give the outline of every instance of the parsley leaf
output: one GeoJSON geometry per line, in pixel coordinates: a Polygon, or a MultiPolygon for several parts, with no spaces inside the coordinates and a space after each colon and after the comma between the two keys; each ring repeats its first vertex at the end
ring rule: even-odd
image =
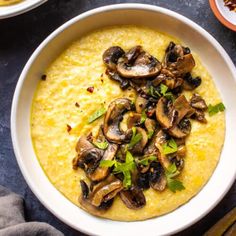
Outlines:
{"type": "Polygon", "coordinates": [[[150,131],[149,131],[147,135],[148,135],[148,139],[151,139],[154,133],[154,131],[152,130],[150,131]]]}
{"type": "Polygon", "coordinates": [[[210,104],[208,107],[208,112],[210,116],[212,116],[218,113],[219,112],[221,112],[225,110],[225,107],[223,103],[221,103],[223,102],[219,103],[215,105],[214,106],[210,104]]]}
{"type": "Polygon", "coordinates": [[[134,158],[130,152],[128,150],[126,153],[126,159],[124,163],[119,162],[116,160],[101,160],[99,166],[102,167],[110,167],[114,166],[113,173],[116,174],[122,173],[124,177],[123,182],[124,187],[127,188],[131,187],[132,184],[131,171],[135,169],[136,167],[134,160],[134,158]]]}
{"type": "Polygon", "coordinates": [[[147,111],[143,110],[141,116],[140,124],[144,123],[147,117],[146,112],[147,111]]]}
{"type": "Polygon", "coordinates": [[[177,149],[177,145],[174,139],[172,137],[169,141],[162,146],[163,148],[163,152],[165,155],[170,154],[176,152],[178,148],[177,149]]]}
{"type": "Polygon", "coordinates": [[[167,177],[167,185],[170,190],[175,193],[176,191],[180,191],[185,189],[185,188],[182,182],[178,180],[174,179],[168,179],[167,177]]]}
{"type": "Polygon", "coordinates": [[[100,109],[96,111],[89,117],[88,121],[89,125],[91,123],[102,116],[106,113],[106,110],[104,106],[100,108],[100,109]]]}
{"type": "Polygon", "coordinates": [[[93,142],[94,145],[100,149],[106,149],[108,146],[108,142],[107,141],[101,142],[95,142],[97,141],[93,142]]]}
{"type": "Polygon", "coordinates": [[[136,134],[136,127],[133,127],[132,130],[133,132],[131,140],[129,144],[128,145],[129,150],[130,149],[138,143],[142,138],[142,134],[140,133],[136,134]]]}
{"type": "Polygon", "coordinates": [[[152,96],[153,97],[158,98],[156,97],[161,97],[161,94],[152,86],[150,86],[148,92],[148,94],[152,96]]]}
{"type": "Polygon", "coordinates": [[[167,185],[170,190],[175,193],[176,191],[180,191],[185,189],[185,188],[182,182],[178,180],[174,179],[173,178],[179,174],[179,170],[178,172],[176,165],[173,163],[172,165],[168,167],[165,171],[165,173],[167,180],[167,185]]]}
{"type": "Polygon", "coordinates": [[[152,155],[150,156],[149,156],[140,160],[138,160],[138,164],[146,166],[150,163],[149,162],[157,160],[157,157],[152,155]]]}
{"type": "Polygon", "coordinates": [[[161,93],[162,95],[168,99],[172,100],[173,101],[174,101],[174,97],[172,93],[171,92],[167,92],[168,88],[166,85],[162,84],[160,85],[161,93]]]}
{"type": "Polygon", "coordinates": [[[111,167],[116,164],[116,160],[101,160],[99,166],[102,167],[111,167]]]}

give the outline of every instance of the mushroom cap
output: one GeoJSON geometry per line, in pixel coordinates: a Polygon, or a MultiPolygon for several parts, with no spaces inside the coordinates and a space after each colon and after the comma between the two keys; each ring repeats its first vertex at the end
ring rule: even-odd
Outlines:
{"type": "Polygon", "coordinates": [[[141,134],[142,137],[140,141],[134,145],[132,149],[131,150],[133,154],[142,154],[145,147],[148,141],[148,137],[146,132],[143,128],[137,127],[136,130],[137,135],[138,133],[141,134]]]}
{"type": "Polygon", "coordinates": [[[203,110],[203,111],[207,109],[208,107],[204,99],[198,94],[194,93],[190,100],[190,104],[193,108],[201,110],[203,110]]]}
{"type": "Polygon", "coordinates": [[[118,60],[117,69],[118,73],[122,76],[126,78],[140,79],[141,78],[156,76],[160,71],[161,69],[161,63],[154,57],[148,53],[142,50],[141,46],[137,46],[133,48],[129,51],[129,52],[125,54],[126,55],[118,60]]]}
{"type": "Polygon", "coordinates": [[[117,193],[121,191],[123,189],[123,185],[122,182],[113,175],[109,175],[107,179],[106,179],[94,186],[93,190],[89,197],[92,205],[96,206],[96,207],[100,206],[102,202],[106,202],[110,200],[115,197],[117,193]]]}
{"type": "Polygon", "coordinates": [[[172,106],[172,105],[171,101],[164,97],[161,97],[158,101],[156,108],[156,116],[157,120],[161,125],[163,127],[167,129],[171,127],[173,123],[176,113],[172,106]]]}
{"type": "MultiPolygon", "coordinates": [[[[108,167],[102,167],[98,166],[94,171],[94,172],[89,175],[89,178],[93,181],[100,181],[107,177],[107,176],[109,173],[110,168],[108,167]]],[[[118,145],[116,144],[109,144],[102,158],[102,160],[113,160],[115,157],[116,153],[118,149],[118,145]]]]}
{"type": "Polygon", "coordinates": [[[131,187],[131,189],[127,190],[122,190],[120,193],[120,197],[123,202],[128,208],[133,209],[139,209],[145,206],[146,204],[146,200],[144,195],[141,189],[140,189],[136,187],[131,187]]]}
{"type": "Polygon", "coordinates": [[[123,114],[127,111],[131,110],[132,108],[132,104],[131,100],[124,98],[120,98],[111,102],[106,113],[104,120],[104,129],[103,127],[104,134],[107,140],[114,143],[120,144],[129,141],[132,135],[132,131],[130,130],[125,131],[127,132],[122,132],[119,127],[120,122],[123,118],[123,114]]]}
{"type": "Polygon", "coordinates": [[[185,118],[181,120],[180,123],[172,127],[168,130],[168,133],[172,136],[178,138],[183,138],[190,134],[191,128],[191,124],[189,120],[185,118]]]}
{"type": "Polygon", "coordinates": [[[116,70],[116,66],[118,59],[124,55],[125,53],[123,49],[121,47],[117,46],[113,46],[109,48],[103,53],[103,61],[104,63],[109,69],[116,70]]]}

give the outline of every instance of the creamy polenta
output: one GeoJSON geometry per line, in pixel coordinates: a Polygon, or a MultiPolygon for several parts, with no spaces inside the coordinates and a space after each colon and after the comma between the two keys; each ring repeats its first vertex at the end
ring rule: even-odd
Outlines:
{"type": "Polygon", "coordinates": [[[15,4],[20,2],[24,0],[0,0],[0,6],[5,6],[15,4]]]}
{"type": "MultiPolygon", "coordinates": [[[[99,119],[88,125],[88,117],[98,109],[103,106],[107,107],[111,101],[117,98],[126,97],[134,100],[136,95],[133,89],[122,91],[117,83],[109,79],[105,73],[105,66],[101,58],[104,51],[112,45],[117,45],[126,50],[136,45],[140,45],[159,60],[162,61],[166,48],[170,41],[180,42],[179,40],[170,36],[145,27],[127,26],[105,28],[91,33],[79,39],[66,49],[48,68],[45,72],[44,80],[40,81],[32,104],[31,130],[32,138],[36,154],[43,169],[50,180],[57,189],[72,202],[79,206],[78,198],[81,194],[80,179],[87,179],[82,169],[72,170],[72,161],[76,154],[75,148],[78,138],[82,135],[86,135],[90,132],[96,132],[103,119],[99,119]],[[94,87],[93,92],[88,91],[88,87],[94,87]]],[[[102,217],[117,220],[129,221],[142,220],[164,214],[172,211],[186,202],[199,192],[211,176],[218,162],[224,141],[225,129],[225,118],[223,112],[210,117],[206,113],[207,125],[192,120],[192,130],[186,142],[187,152],[185,159],[185,166],[179,178],[184,184],[185,190],[174,193],[167,189],[162,192],[157,192],[151,188],[145,191],[146,205],[141,209],[133,210],[126,207],[120,198],[116,198],[111,208],[100,216],[102,217]]],[[[192,74],[201,76],[202,84],[194,91],[203,97],[207,104],[215,104],[221,101],[220,96],[211,77],[197,55],[193,53],[196,64],[192,74]]],[[[186,97],[190,98],[190,92],[184,92],[186,97]]]]}

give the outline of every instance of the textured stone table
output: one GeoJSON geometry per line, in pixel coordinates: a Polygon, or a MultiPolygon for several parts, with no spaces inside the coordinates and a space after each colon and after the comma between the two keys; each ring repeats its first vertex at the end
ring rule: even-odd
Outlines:
{"type": "MultiPolygon", "coordinates": [[[[10,111],[12,98],[17,81],[21,71],[26,62],[36,47],[53,31],[59,26],[76,15],[93,8],[113,3],[132,2],[144,3],[158,5],[173,10],[186,16],[196,22],[204,28],[217,39],[229,54],[236,65],[236,33],[229,30],[219,23],[211,11],[207,0],[142,0],[138,1],[102,0],[49,0],[48,2],[32,11],[16,17],[0,21],[0,184],[5,186],[20,194],[25,198],[26,208],[26,218],[30,221],[42,221],[47,222],[63,232],[66,236],[83,235],[61,222],[46,209],[36,198],[27,185],[18,167],[13,151],[10,134],[10,111]]],[[[218,204],[216,208],[200,221],[186,230],[177,235],[200,235],[204,232],[234,206],[236,201],[236,183],[222,201],[218,204]]],[[[228,78],[221,78],[226,80],[228,78]]]]}

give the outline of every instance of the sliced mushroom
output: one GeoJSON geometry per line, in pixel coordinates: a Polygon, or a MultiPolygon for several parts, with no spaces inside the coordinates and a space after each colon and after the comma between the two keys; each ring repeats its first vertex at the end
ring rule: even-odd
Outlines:
{"type": "Polygon", "coordinates": [[[185,96],[184,95],[180,95],[175,101],[173,105],[174,108],[177,113],[177,118],[176,116],[175,123],[177,124],[186,116],[191,116],[195,111],[190,105],[185,96]]]}
{"type": "Polygon", "coordinates": [[[123,185],[122,182],[113,175],[111,175],[106,179],[94,186],[93,191],[90,195],[89,197],[92,205],[96,206],[96,207],[100,206],[102,202],[106,202],[114,198],[117,194],[119,192],[123,189],[123,185]]]}
{"type": "Polygon", "coordinates": [[[93,146],[91,142],[89,142],[85,136],[81,136],[78,141],[76,145],[76,149],[75,147],[77,153],[80,153],[87,149],[93,148],[93,146]]]}
{"type": "MultiPolygon", "coordinates": [[[[81,180],[80,182],[82,191],[82,193],[79,199],[80,205],[81,203],[82,208],[86,209],[88,212],[94,215],[100,216],[100,215],[105,213],[108,208],[110,208],[113,202],[114,195],[115,196],[118,192],[118,187],[116,186],[117,188],[114,187],[115,183],[110,189],[110,193],[109,190],[107,190],[103,191],[107,193],[107,194],[103,196],[105,197],[102,201],[99,206],[96,206],[92,204],[92,200],[94,200],[95,196],[94,192],[90,193],[89,194],[89,189],[85,181],[81,180]]],[[[102,190],[99,191],[97,188],[97,192],[99,192],[98,199],[102,194],[102,190]]],[[[101,186],[101,188],[103,187],[104,189],[104,186],[101,186]]],[[[107,188],[108,189],[109,189],[108,185],[107,188]]],[[[121,187],[120,191],[122,189],[121,187]]]]}
{"type": "Polygon", "coordinates": [[[191,117],[191,118],[196,120],[202,123],[207,123],[207,119],[205,118],[205,114],[203,110],[197,110],[196,108],[195,112],[191,117]]]}
{"type": "Polygon", "coordinates": [[[157,122],[155,120],[148,118],[147,117],[144,123],[145,128],[146,128],[148,133],[152,132],[153,134],[156,128],[157,124],[157,122]]]}
{"type": "Polygon", "coordinates": [[[129,115],[128,119],[127,120],[127,125],[128,129],[130,129],[135,126],[140,125],[141,119],[141,114],[137,113],[135,113],[131,112],[129,115]]]}
{"type": "Polygon", "coordinates": [[[121,47],[117,46],[113,46],[109,48],[103,53],[103,60],[106,66],[111,69],[114,70],[116,70],[116,66],[118,59],[124,55],[125,53],[121,47]]]}
{"type": "Polygon", "coordinates": [[[164,97],[161,97],[158,102],[156,108],[156,117],[158,121],[161,125],[162,127],[166,129],[170,128],[173,124],[174,120],[176,116],[176,113],[174,109],[173,110],[173,106],[172,102],[164,97]]]}
{"type": "Polygon", "coordinates": [[[132,131],[130,130],[125,131],[127,132],[122,132],[119,127],[120,122],[123,118],[123,114],[127,111],[131,110],[132,106],[132,104],[131,100],[124,98],[120,98],[111,102],[106,113],[104,120],[104,134],[107,139],[111,142],[119,144],[121,144],[129,141],[132,135],[132,131]]]}
{"type": "MultiPolygon", "coordinates": [[[[109,173],[109,168],[107,167],[102,167],[98,166],[94,171],[94,172],[89,175],[89,178],[93,181],[100,181],[106,178],[109,173]]],[[[109,144],[102,158],[102,160],[113,160],[116,154],[118,147],[118,145],[116,144],[109,144]]]]}
{"type": "Polygon", "coordinates": [[[161,64],[156,58],[152,56],[148,53],[142,50],[143,49],[139,46],[135,46],[137,47],[131,49],[128,53],[126,53],[124,57],[119,59],[117,66],[117,70],[120,75],[126,78],[132,78],[134,79],[154,76],[158,74],[160,72],[161,68],[161,64]]]}
{"type": "Polygon", "coordinates": [[[184,165],[184,159],[186,155],[186,147],[185,145],[182,145],[178,146],[178,149],[176,153],[170,154],[169,153],[168,157],[171,163],[174,163],[179,171],[183,169],[184,165]]]}
{"type": "Polygon", "coordinates": [[[199,95],[197,94],[193,94],[192,98],[190,100],[190,104],[193,108],[201,110],[206,110],[208,108],[206,103],[204,99],[199,95]]]}
{"type": "Polygon", "coordinates": [[[139,209],[145,206],[146,204],[146,200],[144,195],[141,189],[140,189],[136,187],[131,187],[131,189],[127,190],[122,190],[120,193],[120,195],[121,199],[126,206],[131,209],[139,209]]]}
{"type": "Polygon", "coordinates": [[[148,169],[149,171],[149,165],[147,171],[143,172],[139,172],[138,175],[137,180],[137,184],[138,188],[143,189],[141,190],[148,189],[150,187],[149,178],[149,174],[148,169]]]}
{"type": "Polygon", "coordinates": [[[135,106],[136,112],[141,114],[142,112],[146,107],[148,103],[148,100],[139,95],[138,95],[135,102],[135,106]]]}
{"type": "Polygon", "coordinates": [[[192,55],[193,54],[188,54],[181,57],[179,57],[175,63],[171,64],[171,67],[173,67],[172,72],[176,75],[180,76],[185,74],[191,72],[195,65],[195,61],[192,55]]]}
{"type": "Polygon", "coordinates": [[[165,172],[162,166],[159,162],[152,162],[150,168],[150,174],[149,178],[150,182],[150,186],[154,189],[158,191],[163,191],[165,189],[167,182],[165,175],[165,172]]]}
{"type": "Polygon", "coordinates": [[[192,73],[187,73],[183,78],[184,82],[183,84],[183,88],[186,90],[192,90],[198,87],[199,85],[200,87],[201,81],[202,81],[200,77],[197,77],[193,78],[191,74],[192,73]]]}
{"type": "Polygon", "coordinates": [[[107,69],[106,72],[106,73],[110,79],[120,83],[120,87],[123,91],[124,90],[129,87],[130,84],[128,79],[121,77],[116,71],[107,69]]]}
{"type": "Polygon", "coordinates": [[[146,132],[143,128],[137,127],[136,128],[136,134],[141,134],[141,138],[142,137],[140,141],[136,144],[135,144],[131,150],[133,154],[142,154],[143,151],[148,141],[148,137],[146,132]]]}
{"type": "Polygon", "coordinates": [[[168,133],[172,136],[178,138],[183,138],[190,134],[191,128],[191,124],[189,120],[185,118],[181,120],[179,124],[175,125],[168,130],[168,133]]]}

